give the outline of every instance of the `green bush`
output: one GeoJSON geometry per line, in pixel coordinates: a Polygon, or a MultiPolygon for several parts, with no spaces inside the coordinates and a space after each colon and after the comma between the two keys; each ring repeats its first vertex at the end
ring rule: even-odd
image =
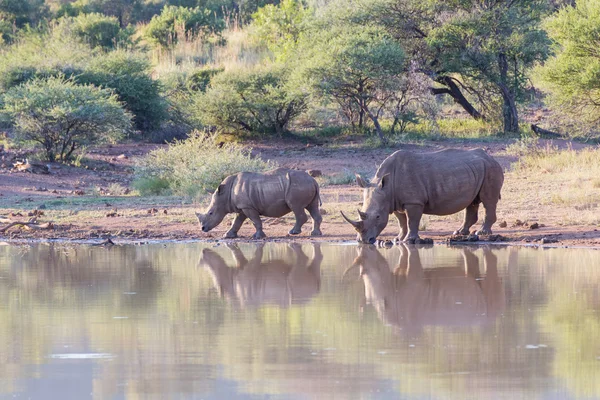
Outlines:
{"type": "Polygon", "coordinates": [[[213,34],[218,34],[224,29],[225,25],[222,19],[216,18],[211,11],[207,9],[172,6],[165,6],[160,14],[153,17],[144,30],[144,36],[149,42],[164,47],[168,47],[177,43],[178,39],[188,38],[207,37],[213,34]]]}
{"type": "Polygon", "coordinates": [[[159,82],[152,79],[150,75],[151,64],[143,55],[125,51],[114,51],[104,55],[92,58],[81,74],[74,78],[80,83],[89,83],[98,86],[113,89],[127,108],[134,116],[134,121],[136,129],[147,133],[160,128],[161,124],[168,119],[168,105],[161,95],[161,90],[159,82]]]}
{"type": "Polygon", "coordinates": [[[295,90],[289,83],[287,79],[288,73],[285,68],[275,65],[260,67],[250,70],[227,71],[215,76],[206,92],[198,95],[194,98],[197,107],[201,115],[200,120],[206,125],[215,126],[219,129],[235,133],[274,133],[281,135],[286,131],[289,123],[306,109],[307,96],[303,93],[295,90]]]}
{"type": "Polygon", "coordinates": [[[84,42],[89,44],[92,48],[99,47],[106,49],[110,49],[123,46],[130,44],[130,38],[133,33],[133,28],[121,29],[118,19],[115,17],[111,17],[97,13],[83,14],[73,17],[63,17],[60,21],[59,28],[83,40],[84,42]]]}
{"type": "Polygon", "coordinates": [[[104,53],[93,49],[73,36],[65,34],[65,30],[55,29],[46,34],[28,34],[20,41],[3,52],[0,58],[0,89],[4,91],[35,78],[43,78],[61,76],[71,78],[80,84],[93,84],[100,87],[113,89],[128,110],[133,114],[136,129],[146,133],[159,129],[162,123],[168,119],[168,104],[162,96],[160,83],[151,78],[151,64],[143,54],[120,50],[104,53]]]}
{"type": "Polygon", "coordinates": [[[75,151],[86,145],[99,143],[117,139],[130,128],[131,117],[123,108],[111,91],[88,85],[78,85],[74,82],[61,77],[45,79],[36,79],[11,89],[2,97],[2,111],[13,123],[17,141],[30,141],[41,144],[47,159],[51,161],[68,161],[75,151]]]}
{"type": "Polygon", "coordinates": [[[134,185],[143,195],[168,193],[178,195],[189,196],[195,198],[205,190],[214,190],[226,176],[242,171],[263,171],[276,167],[273,163],[252,157],[249,150],[236,143],[220,143],[214,134],[207,134],[196,131],[185,140],[172,143],[166,148],[156,150],[150,153],[136,165],[136,177],[134,185]]]}

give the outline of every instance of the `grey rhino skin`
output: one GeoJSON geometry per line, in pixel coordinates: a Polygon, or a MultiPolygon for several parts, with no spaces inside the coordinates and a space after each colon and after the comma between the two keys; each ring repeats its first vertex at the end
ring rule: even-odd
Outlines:
{"type": "Polygon", "coordinates": [[[227,238],[236,238],[239,230],[246,218],[250,219],[257,230],[252,239],[261,239],[266,237],[262,228],[261,216],[278,218],[291,212],[295,213],[296,223],[289,233],[293,235],[300,234],[302,225],[307,222],[308,218],[304,210],[308,210],[313,220],[313,227],[311,235],[317,236],[321,235],[320,225],[322,220],[319,209],[320,201],[319,187],[315,179],[303,171],[280,168],[265,173],[243,172],[226,177],[213,194],[208,210],[204,214],[196,213],[203,232],[208,232],[218,225],[228,213],[238,213],[232,225],[228,232],[223,236],[227,238]]]}
{"type": "Polygon", "coordinates": [[[454,234],[469,234],[470,227],[477,222],[479,205],[482,202],[485,209],[484,222],[478,234],[492,234],[491,228],[496,220],[496,209],[504,179],[502,166],[482,149],[468,150],[448,149],[427,153],[415,153],[407,151],[397,151],[383,161],[371,183],[366,182],[357,174],[357,184],[364,188],[363,210],[359,212],[359,221],[350,220],[342,211],[343,217],[357,230],[359,242],[372,244],[387,225],[390,213],[394,213],[399,223],[400,231],[397,240],[402,242],[414,243],[419,241],[418,230],[422,214],[443,215],[454,214],[466,208],[464,223],[454,234]]]}
{"type": "Polygon", "coordinates": [[[375,308],[382,322],[412,333],[420,333],[425,326],[464,326],[488,324],[494,322],[498,315],[504,311],[506,302],[503,285],[497,270],[497,258],[489,248],[483,248],[485,276],[480,277],[479,258],[467,248],[463,248],[464,268],[454,267],[423,268],[418,250],[415,245],[400,244],[400,260],[397,268],[392,272],[387,261],[374,246],[361,245],[353,266],[358,266],[365,290],[365,300],[375,308]]]}
{"type": "Polygon", "coordinates": [[[234,245],[228,245],[236,264],[236,268],[229,267],[221,256],[211,249],[204,249],[199,263],[205,266],[211,273],[215,287],[219,290],[220,295],[242,307],[251,306],[257,306],[267,303],[285,307],[291,304],[307,302],[320,291],[320,266],[323,259],[319,244],[313,244],[314,255],[311,262],[299,244],[290,244],[288,249],[292,250],[294,256],[290,256],[288,251],[284,258],[270,259],[263,261],[263,243],[256,247],[252,260],[248,261],[238,247],[234,245]]]}

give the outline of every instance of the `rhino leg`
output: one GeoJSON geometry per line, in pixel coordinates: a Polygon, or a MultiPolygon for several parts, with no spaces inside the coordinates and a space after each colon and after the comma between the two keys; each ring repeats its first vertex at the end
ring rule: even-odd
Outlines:
{"type": "Polygon", "coordinates": [[[496,202],[493,202],[485,204],[484,202],[485,214],[484,222],[481,229],[475,233],[481,235],[488,235],[492,234],[492,228],[491,230],[492,225],[496,222],[497,218],[496,217],[496,202]]]}
{"type": "Polygon", "coordinates": [[[300,234],[302,226],[308,221],[308,218],[304,210],[304,208],[299,208],[301,209],[292,209],[296,219],[296,222],[294,226],[289,232],[289,234],[294,235],[300,234]]]}
{"type": "Polygon", "coordinates": [[[322,221],[322,217],[320,213],[319,206],[319,199],[316,195],[314,200],[306,207],[313,221],[313,228],[311,232],[311,236],[321,236],[322,234],[320,227],[322,221]]]}
{"type": "Polygon", "coordinates": [[[465,209],[465,216],[463,224],[459,229],[454,232],[454,235],[469,235],[471,226],[472,226],[477,222],[478,218],[478,213],[479,205],[478,203],[474,203],[470,205],[465,209]]]}
{"type": "Polygon", "coordinates": [[[230,229],[225,233],[224,238],[237,238],[238,236],[237,234],[243,223],[246,219],[248,217],[242,213],[238,213],[240,214],[237,214],[232,224],[230,229]]]}
{"type": "Polygon", "coordinates": [[[419,205],[405,205],[405,212],[407,217],[408,223],[408,234],[403,240],[403,242],[408,243],[415,243],[419,238],[418,231],[420,223],[421,218],[423,213],[423,206],[419,205]]]}
{"type": "Polygon", "coordinates": [[[252,237],[252,239],[256,240],[265,238],[266,236],[262,228],[262,222],[259,214],[256,210],[250,209],[243,209],[242,211],[252,222],[256,230],[255,234],[252,237]]]}
{"type": "Polygon", "coordinates": [[[399,230],[399,235],[397,236],[396,241],[401,242],[402,242],[407,235],[408,231],[407,217],[405,213],[403,212],[394,211],[394,214],[398,221],[400,232],[399,230]]]}

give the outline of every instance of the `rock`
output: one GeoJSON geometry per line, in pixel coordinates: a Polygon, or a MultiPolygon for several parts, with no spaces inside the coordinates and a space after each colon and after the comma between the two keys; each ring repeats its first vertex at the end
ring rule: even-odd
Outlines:
{"type": "Polygon", "coordinates": [[[540,228],[540,226],[537,222],[532,224],[529,227],[529,229],[533,230],[536,229],[540,228]]]}
{"type": "Polygon", "coordinates": [[[38,210],[42,210],[47,208],[45,204],[40,204],[37,208],[38,210]]]}
{"type": "Polygon", "coordinates": [[[503,222],[500,222],[498,226],[501,228],[506,228],[507,226],[507,222],[505,221],[501,221],[503,222]]]}
{"type": "Polygon", "coordinates": [[[322,176],[322,171],[317,169],[310,169],[305,171],[311,176],[316,178],[322,176]]]}
{"type": "Polygon", "coordinates": [[[128,156],[125,154],[121,154],[115,158],[119,159],[128,159],[128,156]]]}
{"type": "Polygon", "coordinates": [[[165,215],[168,214],[168,210],[166,209],[164,209],[163,212],[165,215]]]}
{"type": "Polygon", "coordinates": [[[467,237],[467,241],[471,242],[475,242],[479,241],[479,236],[475,234],[471,234],[467,237]]]}
{"type": "Polygon", "coordinates": [[[323,215],[328,215],[328,211],[325,209],[320,209],[320,214],[323,215]]]}
{"type": "Polygon", "coordinates": [[[556,243],[558,242],[558,240],[550,238],[545,237],[541,239],[541,243],[543,244],[556,243]]]}
{"type": "Polygon", "coordinates": [[[491,242],[506,241],[508,241],[509,240],[505,237],[501,235],[497,234],[492,234],[487,237],[487,240],[491,242]]]}
{"type": "Polygon", "coordinates": [[[422,245],[434,244],[433,239],[429,238],[420,238],[415,241],[415,244],[424,244],[422,245]]]}

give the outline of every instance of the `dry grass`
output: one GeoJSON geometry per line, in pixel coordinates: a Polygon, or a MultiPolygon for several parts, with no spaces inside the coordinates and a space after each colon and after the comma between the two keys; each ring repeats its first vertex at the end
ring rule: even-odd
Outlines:
{"type": "Polygon", "coordinates": [[[600,200],[600,149],[592,148],[576,151],[571,148],[560,151],[550,145],[544,148],[535,147],[527,154],[523,154],[518,162],[513,165],[511,171],[506,174],[500,210],[501,216],[506,219],[537,220],[541,221],[555,219],[562,225],[594,225],[600,223],[600,214],[598,210],[600,200]]]}
{"type": "Polygon", "coordinates": [[[265,47],[255,44],[249,37],[248,31],[234,25],[223,32],[223,40],[214,42],[194,38],[181,37],[172,49],[154,49],[150,55],[155,65],[154,72],[155,78],[160,78],[168,74],[179,73],[185,74],[204,66],[222,67],[226,70],[254,66],[269,56],[269,52],[265,47]]]}

